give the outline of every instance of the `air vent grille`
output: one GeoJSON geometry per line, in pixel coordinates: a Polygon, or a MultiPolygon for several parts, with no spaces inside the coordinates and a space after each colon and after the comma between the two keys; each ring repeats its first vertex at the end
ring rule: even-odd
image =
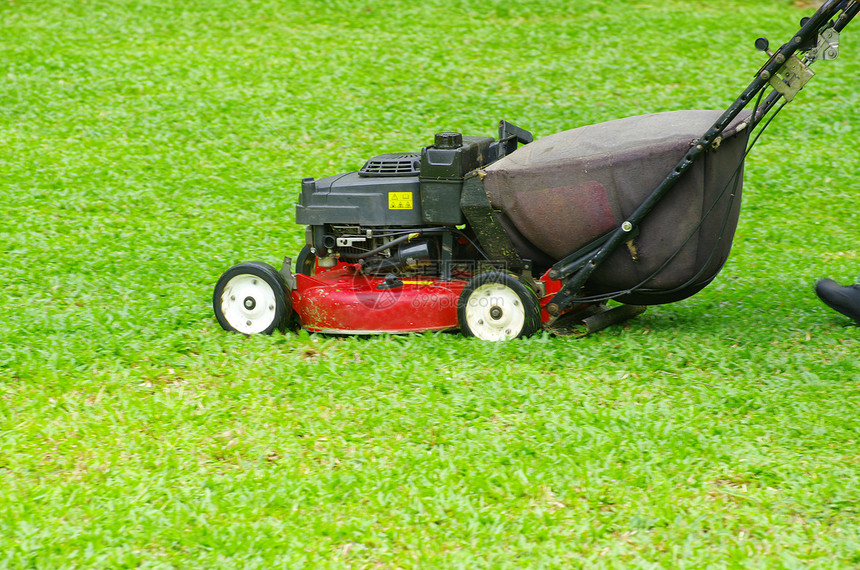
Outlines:
{"type": "Polygon", "coordinates": [[[367,161],[363,167],[359,170],[359,175],[363,177],[387,177],[410,176],[418,176],[420,169],[420,154],[416,153],[392,153],[377,156],[367,161]]]}

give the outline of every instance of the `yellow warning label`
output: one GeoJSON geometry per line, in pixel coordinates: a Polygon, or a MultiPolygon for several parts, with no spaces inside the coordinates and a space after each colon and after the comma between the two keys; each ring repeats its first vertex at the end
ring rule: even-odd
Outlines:
{"type": "Polygon", "coordinates": [[[411,192],[389,192],[388,197],[389,209],[394,210],[411,210],[413,207],[413,197],[411,192]]]}

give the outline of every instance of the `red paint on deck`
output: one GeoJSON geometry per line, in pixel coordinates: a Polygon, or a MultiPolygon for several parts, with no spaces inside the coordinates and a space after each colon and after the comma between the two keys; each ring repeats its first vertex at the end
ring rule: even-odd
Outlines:
{"type": "Polygon", "coordinates": [[[384,282],[383,278],[356,274],[353,266],[342,266],[330,271],[318,273],[312,277],[296,274],[297,289],[292,292],[293,306],[298,314],[303,327],[312,332],[349,333],[400,333],[454,329],[458,329],[457,303],[466,281],[440,281],[435,277],[404,277],[402,286],[390,289],[378,289],[384,282]]]}

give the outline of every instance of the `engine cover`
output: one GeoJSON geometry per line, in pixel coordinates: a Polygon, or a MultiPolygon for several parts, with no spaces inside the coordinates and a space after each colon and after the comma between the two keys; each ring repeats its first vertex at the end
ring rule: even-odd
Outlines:
{"type": "Polygon", "coordinates": [[[309,178],[302,181],[302,192],[296,207],[296,222],[303,225],[342,224],[376,226],[415,226],[422,224],[420,185],[418,176],[394,177],[364,177],[357,171],[316,180],[309,178]]]}
{"type": "Polygon", "coordinates": [[[440,133],[434,146],[426,147],[419,153],[392,153],[377,156],[367,161],[360,171],[318,179],[307,178],[302,181],[302,190],[296,208],[296,222],[303,225],[343,224],[367,226],[420,226],[426,224],[456,225],[464,222],[458,204],[464,176],[469,172],[487,164],[491,155],[490,149],[493,139],[489,137],[463,137],[457,133],[440,133]]]}

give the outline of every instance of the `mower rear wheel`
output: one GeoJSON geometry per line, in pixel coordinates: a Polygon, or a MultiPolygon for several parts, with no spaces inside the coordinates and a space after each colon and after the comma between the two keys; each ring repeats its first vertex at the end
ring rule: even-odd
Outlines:
{"type": "Polygon", "coordinates": [[[532,335],[541,327],[539,303],[536,294],[512,274],[498,271],[492,271],[477,275],[469,282],[460,295],[458,305],[458,319],[462,334],[490,341],[508,340],[532,335]]]}
{"type": "Polygon", "coordinates": [[[296,259],[296,273],[302,274],[308,276],[313,276],[316,268],[316,257],[314,253],[312,253],[310,247],[306,245],[301,250],[296,259]]]}
{"type": "Polygon", "coordinates": [[[247,334],[272,334],[276,329],[283,330],[287,319],[292,311],[292,302],[283,276],[270,265],[259,262],[249,262],[236,265],[225,272],[220,278],[215,287],[213,299],[213,308],[219,324],[226,330],[247,334]]]}

